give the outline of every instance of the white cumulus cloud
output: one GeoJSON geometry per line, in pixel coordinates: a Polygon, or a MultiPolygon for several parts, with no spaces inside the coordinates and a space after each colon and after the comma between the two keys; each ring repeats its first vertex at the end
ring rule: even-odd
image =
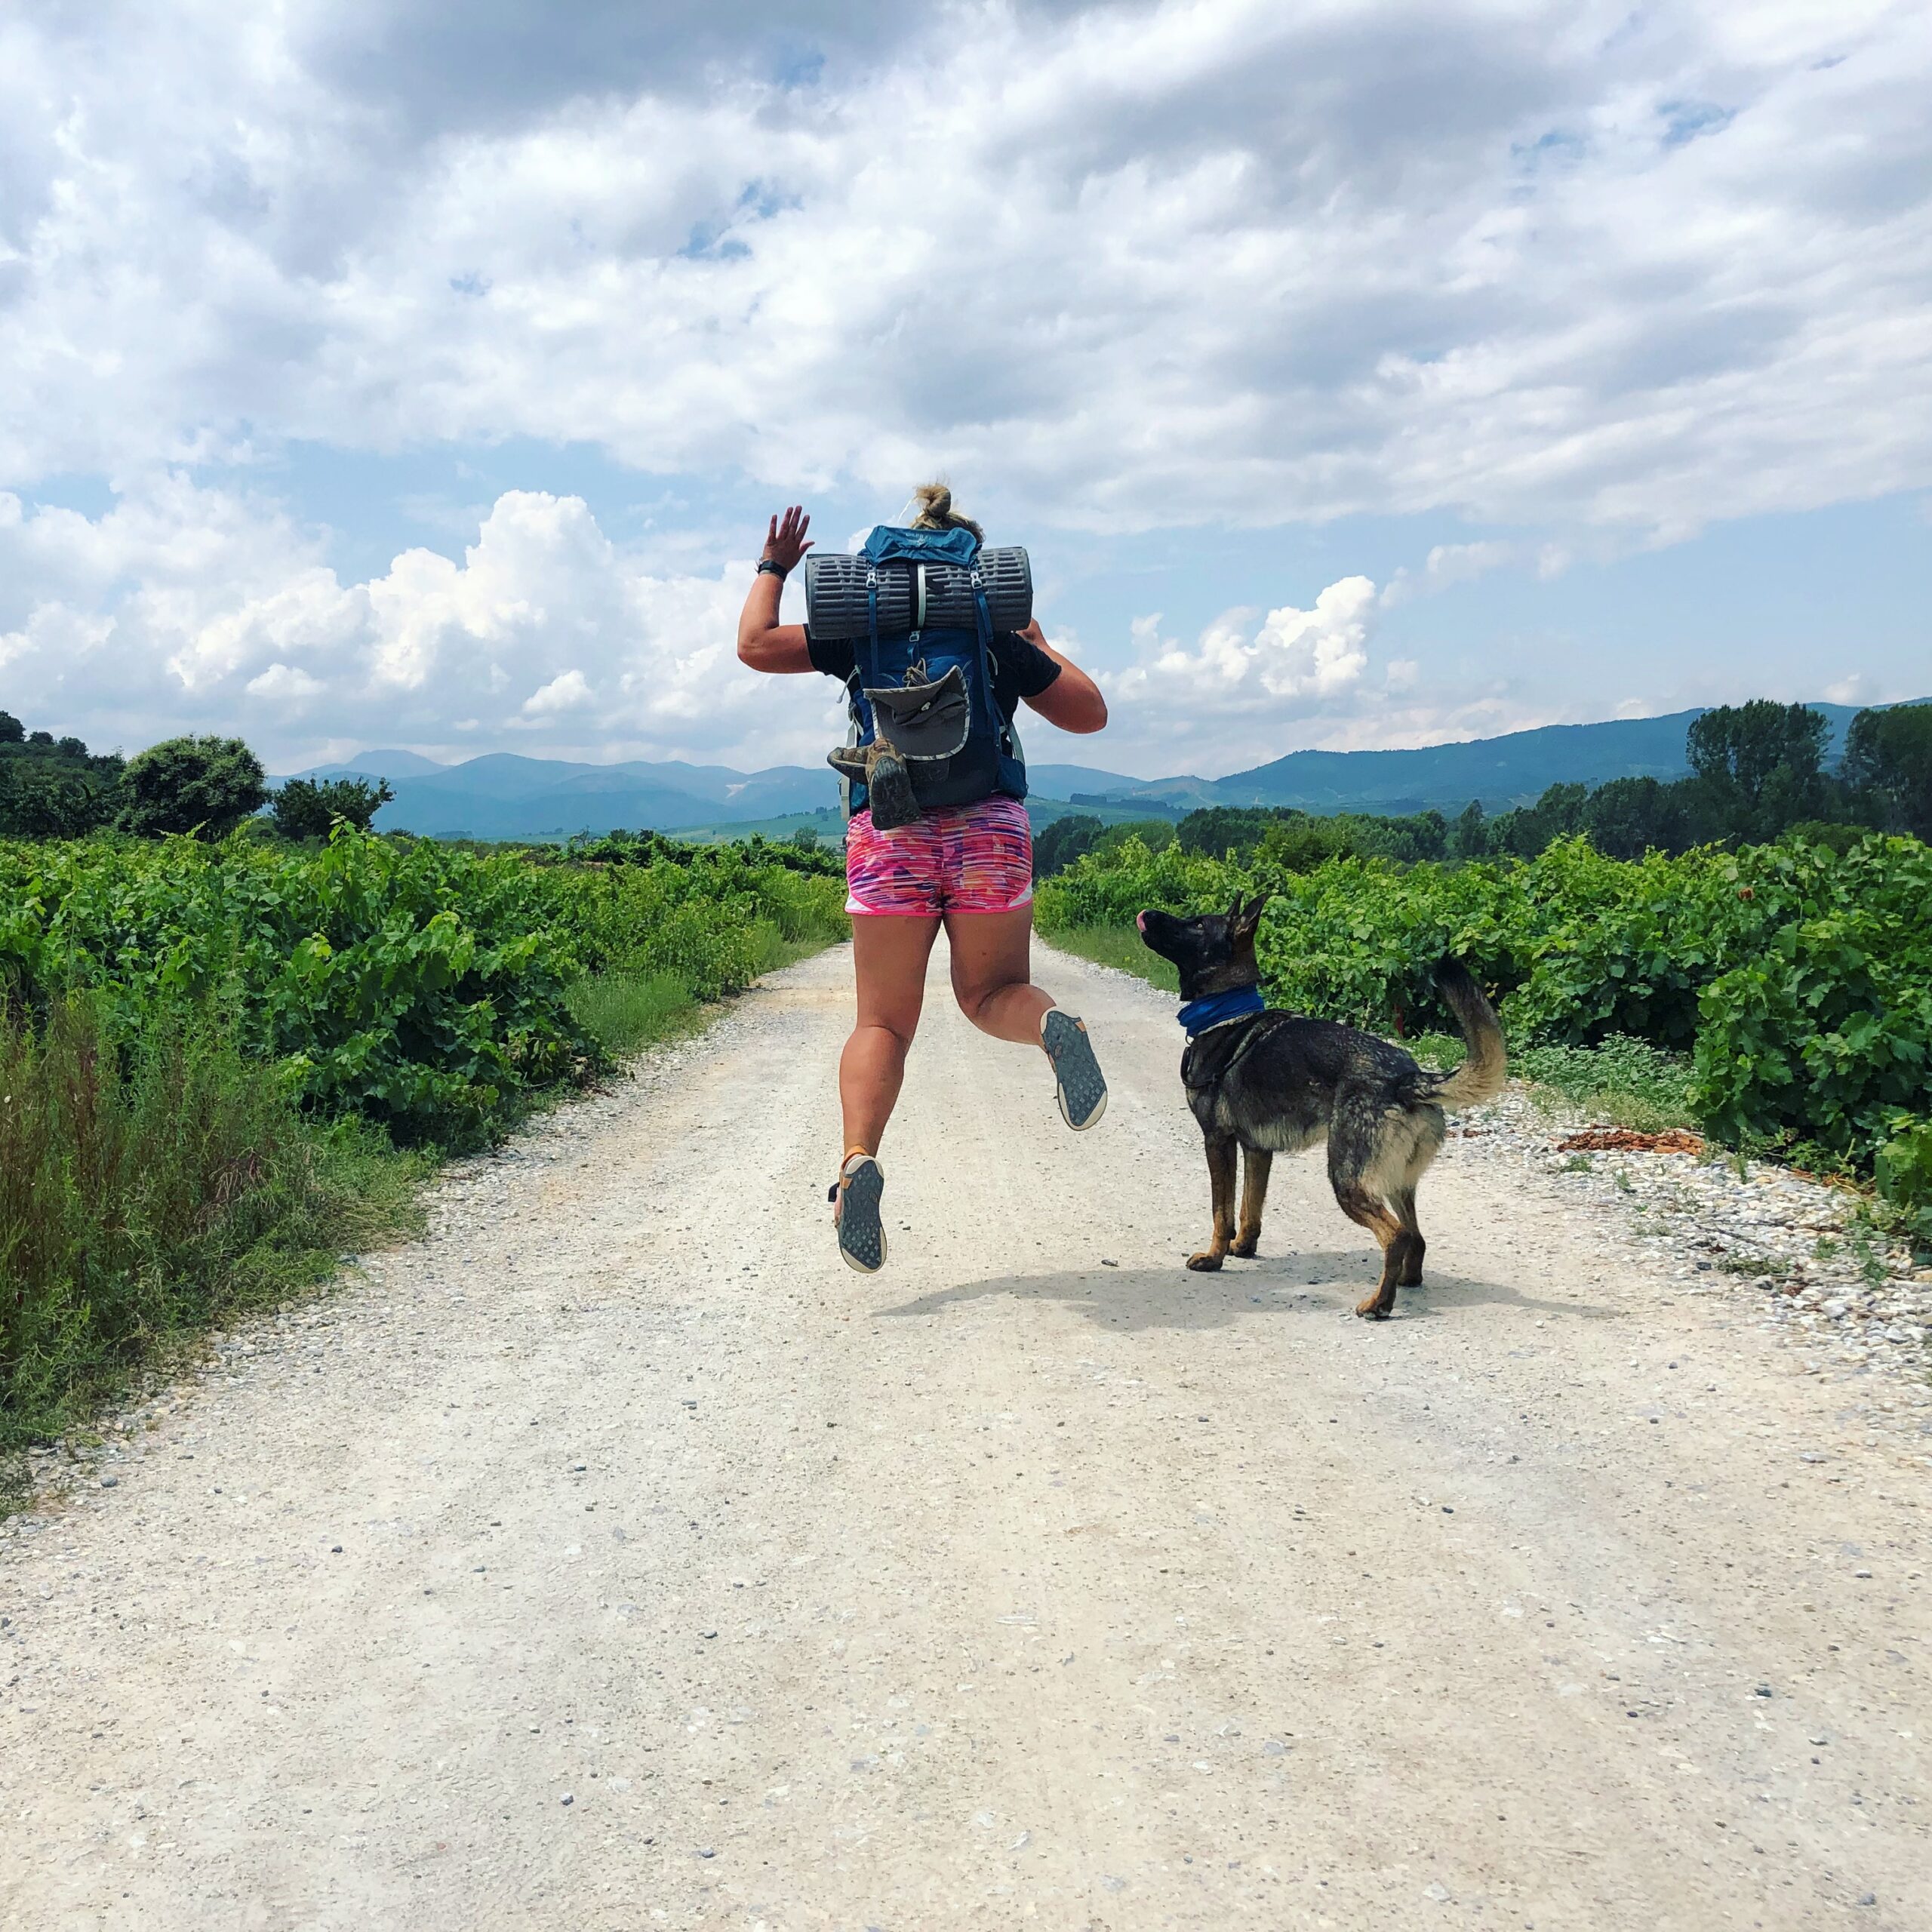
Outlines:
{"type": "Polygon", "coordinates": [[[1377,603],[1376,586],[1359,575],[1342,579],[1321,590],[1309,610],[1285,605],[1268,611],[1257,623],[1254,612],[1230,611],[1208,626],[1192,647],[1161,636],[1158,615],[1138,619],[1134,627],[1140,660],[1124,671],[1100,676],[1112,711],[1114,742],[1162,747],[1171,760],[1207,751],[1220,769],[1278,752],[1287,731],[1297,731],[1304,743],[1308,727],[1355,696],[1369,668],[1369,643],[1377,603]]]}
{"type": "Polygon", "coordinates": [[[737,663],[734,638],[749,560],[734,561],[710,576],[662,576],[609,540],[580,498],[506,492],[489,511],[459,563],[420,549],[403,552],[378,577],[343,584],[302,534],[277,512],[171,478],[93,519],[65,509],[23,515],[17,499],[0,494],[0,655],[16,714],[66,721],[85,706],[97,740],[134,746],[213,720],[245,734],[283,765],[383,743],[457,754],[514,740],[521,749],[577,755],[719,757],[754,766],[820,758],[835,739],[835,688],[826,681],[762,678],[737,663]]]}
{"type": "Polygon", "coordinates": [[[595,694],[581,671],[574,668],[562,673],[532,694],[521,707],[525,717],[538,718],[579,710],[594,702],[595,694]]]}
{"type": "Polygon", "coordinates": [[[1918,321],[1932,288],[1932,26],[1914,0],[1795,7],[1357,0],[1311,9],[1257,0],[1014,7],[806,11],[632,9],[448,11],[409,0],[305,1],[247,17],[193,0],[14,17],[0,41],[0,484],[65,472],[113,474],[300,437],[364,451],[510,435],[590,443],[638,469],[891,488],[943,460],[1001,510],[1113,528],[1440,509],[1677,534],[1711,519],[1932,483],[1932,345],[1918,321]]]}

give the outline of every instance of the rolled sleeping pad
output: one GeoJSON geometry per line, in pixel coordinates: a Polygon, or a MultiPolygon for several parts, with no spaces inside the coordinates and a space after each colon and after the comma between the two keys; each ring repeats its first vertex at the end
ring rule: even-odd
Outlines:
{"type": "MultiPolygon", "coordinates": [[[[976,623],[970,571],[957,565],[891,561],[878,566],[878,628],[881,636],[902,637],[917,628],[971,629],[976,623]],[[924,571],[925,598],[923,620],[918,616],[918,574],[924,571]]],[[[804,559],[808,625],[816,636],[833,641],[864,638],[868,632],[867,573],[872,567],[863,555],[814,552],[804,559]]],[[[992,627],[998,632],[1020,631],[1032,620],[1032,589],[1029,558],[1023,546],[982,549],[978,561],[992,627]]]]}

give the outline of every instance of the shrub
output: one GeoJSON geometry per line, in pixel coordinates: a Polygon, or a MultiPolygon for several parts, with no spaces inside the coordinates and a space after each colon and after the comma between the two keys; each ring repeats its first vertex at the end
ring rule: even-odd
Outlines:
{"type": "Polygon", "coordinates": [[[260,761],[241,740],[212,737],[183,737],[154,745],[128,761],[122,778],[124,798],[118,820],[122,829],[144,837],[184,833],[214,841],[223,838],[266,802],[267,793],[260,761]]]}
{"type": "Polygon", "coordinates": [[[342,777],[330,780],[290,780],[274,794],[270,807],[275,831],[281,838],[296,841],[327,838],[337,821],[344,822],[361,832],[370,831],[376,812],[395,795],[386,779],[373,784],[358,778],[342,777]]]}
{"type": "Polygon", "coordinates": [[[1701,995],[1694,1097],[1701,1114],[1724,1138],[1786,1149],[1811,1146],[1868,1173],[1899,1112],[1920,1109],[1932,1071],[1932,936],[1924,909],[1932,900],[1932,851],[1914,841],[1871,837],[1843,857],[1816,845],[1750,849],[1727,866],[1737,904],[1749,915],[1737,919],[1701,995]]]}
{"type": "Polygon", "coordinates": [[[1922,1255],[1932,1251],[1932,1120],[1902,1112],[1888,1121],[1887,1137],[1878,1149],[1874,1164],[1878,1192],[1894,1211],[1912,1239],[1915,1250],[1922,1255]]]}
{"type": "Polygon", "coordinates": [[[336,1249],[406,1218],[418,1157],[398,1155],[391,1140],[463,1149],[496,1137],[537,1094],[681,1025],[697,999],[737,989],[764,968],[844,930],[842,881],[800,847],[649,849],[638,863],[586,866],[368,835],[340,822],[321,851],[293,850],[240,833],[218,844],[186,839],[0,846],[0,1449],[71,1422],[158,1342],[329,1272],[336,1249]]]}

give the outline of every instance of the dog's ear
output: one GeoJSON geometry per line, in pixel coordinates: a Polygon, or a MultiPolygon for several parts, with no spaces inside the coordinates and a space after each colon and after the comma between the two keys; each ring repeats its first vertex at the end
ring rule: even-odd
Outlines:
{"type": "Polygon", "coordinates": [[[1243,900],[1238,892],[1226,916],[1226,921],[1231,931],[1238,927],[1243,912],[1243,900]]]}
{"type": "Polygon", "coordinates": [[[1257,931],[1267,901],[1267,894],[1258,894],[1244,906],[1238,897],[1230,917],[1231,934],[1238,940],[1251,938],[1257,931]]]}

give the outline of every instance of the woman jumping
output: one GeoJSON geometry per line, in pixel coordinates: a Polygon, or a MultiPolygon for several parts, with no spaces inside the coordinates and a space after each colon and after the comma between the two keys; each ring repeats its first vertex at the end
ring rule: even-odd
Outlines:
{"type": "MultiPolygon", "coordinates": [[[[962,1013],[995,1038],[1040,1048],[1051,1063],[1062,1115],[1075,1131],[1094,1125],[1106,1108],[1106,1088],[1082,1022],[1031,982],[1032,841],[1012,719],[1020,701],[1068,733],[1097,733],[1108,721],[1104,697],[1091,678],[1047,642],[1037,623],[991,635],[989,648],[961,652],[967,672],[989,669],[998,746],[988,790],[968,803],[915,804],[917,753],[909,764],[875,728],[877,709],[866,706],[862,641],[840,641],[777,622],[783,580],[808,550],[809,518],[796,506],[773,518],[739,624],[738,656],[748,667],[771,673],[823,672],[846,685],[865,728],[845,768],[865,771],[889,829],[875,826],[871,808],[855,810],[847,830],[848,909],[853,921],[857,1020],[839,1063],[844,1151],[832,1193],[841,1254],[855,1269],[876,1271],[887,1257],[879,1208],[884,1177],[876,1158],[920,1016],[928,956],[942,923],[949,938],[952,986],[962,1013]]],[[[919,489],[912,532],[971,533],[931,543],[934,556],[972,558],[983,537],[978,525],[952,511],[949,488],[937,484],[919,489]]],[[[881,529],[867,548],[897,558],[929,540],[881,529]]],[[[971,678],[961,683],[918,685],[971,709],[971,678]]],[[[903,673],[908,688],[928,675],[924,648],[914,632],[919,660],[903,673]]],[[[879,677],[876,637],[866,675],[879,677]]]]}

